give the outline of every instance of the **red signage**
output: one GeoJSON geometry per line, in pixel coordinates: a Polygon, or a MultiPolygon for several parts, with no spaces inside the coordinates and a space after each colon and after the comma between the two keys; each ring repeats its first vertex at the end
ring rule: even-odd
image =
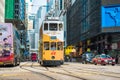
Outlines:
{"type": "Polygon", "coordinates": [[[53,51],[52,50],[51,55],[55,55],[56,53],[57,52],[53,51]]]}

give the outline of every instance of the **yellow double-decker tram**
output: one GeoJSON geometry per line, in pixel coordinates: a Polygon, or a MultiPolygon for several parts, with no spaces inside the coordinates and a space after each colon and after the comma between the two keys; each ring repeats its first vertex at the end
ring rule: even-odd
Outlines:
{"type": "Polygon", "coordinates": [[[41,65],[59,65],[63,64],[64,60],[64,47],[63,49],[64,43],[64,30],[63,21],[61,21],[58,19],[46,19],[48,20],[44,20],[42,25],[40,29],[40,40],[39,55],[39,60],[41,65]]]}

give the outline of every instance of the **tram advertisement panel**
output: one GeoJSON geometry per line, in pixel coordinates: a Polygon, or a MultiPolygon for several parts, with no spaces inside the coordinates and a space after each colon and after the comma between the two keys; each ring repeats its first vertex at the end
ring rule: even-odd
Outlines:
{"type": "Polygon", "coordinates": [[[13,36],[12,32],[13,34],[12,30],[13,32],[12,24],[8,23],[0,23],[0,56],[9,56],[12,52],[13,54],[13,48],[12,50],[13,46],[13,36]]]}

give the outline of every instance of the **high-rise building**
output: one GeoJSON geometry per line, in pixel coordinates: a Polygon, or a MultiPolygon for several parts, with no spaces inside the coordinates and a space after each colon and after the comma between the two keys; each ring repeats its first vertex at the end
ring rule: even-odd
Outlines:
{"type": "Polygon", "coordinates": [[[27,39],[28,37],[28,41],[30,52],[30,53],[35,52],[37,53],[38,51],[39,35],[39,29],[42,23],[42,20],[44,20],[46,14],[46,10],[47,6],[45,1],[41,0],[27,0],[26,4],[28,5],[28,9],[27,7],[28,11],[27,14],[28,12],[28,30],[27,28],[28,32],[28,36],[27,39]]]}
{"type": "Polygon", "coordinates": [[[51,16],[55,16],[55,1],[57,0],[47,0],[46,7],[46,11],[47,13],[46,18],[51,16]]]}
{"type": "MultiPolygon", "coordinates": [[[[33,0],[26,0],[26,12],[27,16],[26,14],[27,18],[27,24],[28,22],[27,29],[27,48],[29,51],[34,48],[34,39],[33,41],[34,37],[33,39],[34,35],[33,24],[34,16],[36,15],[32,14],[32,6],[33,0]]],[[[31,53],[31,52],[30,51],[30,53],[31,53]]]]}
{"type": "Polygon", "coordinates": [[[21,45],[20,44],[21,48],[20,46],[21,50],[21,54],[23,54],[26,49],[26,31],[27,33],[26,28],[27,28],[26,25],[27,25],[26,22],[26,16],[25,12],[26,14],[25,4],[25,0],[5,0],[5,23],[12,23],[13,25],[18,31],[19,32],[21,45]]]}
{"type": "Polygon", "coordinates": [[[17,29],[22,30],[24,30],[26,26],[25,25],[25,0],[5,0],[5,6],[6,4],[5,9],[5,22],[11,22],[15,25],[17,29]]]}
{"type": "Polygon", "coordinates": [[[48,6],[46,10],[47,10],[47,12],[51,10],[54,6],[53,4],[55,3],[55,0],[47,0],[47,6],[48,6]]]}
{"type": "Polygon", "coordinates": [[[69,8],[67,10],[67,39],[68,45],[69,45],[73,44],[78,46],[78,47],[83,49],[83,51],[87,51],[89,49],[93,51],[93,50],[97,50],[100,54],[102,50],[103,51],[107,52],[112,50],[116,50],[120,48],[120,36],[119,38],[120,32],[120,1],[118,0],[108,0],[110,1],[104,0],[76,0],[74,4],[69,8]]]}
{"type": "Polygon", "coordinates": [[[4,22],[5,16],[5,0],[0,0],[0,22],[4,22]]]}
{"type": "Polygon", "coordinates": [[[34,31],[35,38],[34,42],[35,40],[35,44],[33,45],[35,45],[35,49],[38,50],[39,43],[38,45],[39,41],[39,34],[40,32],[39,31],[42,24],[42,22],[45,18],[47,5],[41,5],[38,10],[35,16],[34,23],[33,27],[34,25],[34,29],[35,33],[34,31]],[[43,15],[43,13],[44,13],[44,14],[43,15]]]}

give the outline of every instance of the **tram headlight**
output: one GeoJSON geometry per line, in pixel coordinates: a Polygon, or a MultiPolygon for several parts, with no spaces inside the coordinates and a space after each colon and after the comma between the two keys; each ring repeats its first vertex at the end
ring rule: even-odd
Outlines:
{"type": "Polygon", "coordinates": [[[106,62],[108,62],[108,60],[103,60],[106,62]]]}
{"type": "Polygon", "coordinates": [[[111,60],[114,62],[115,62],[115,59],[111,60]]]}
{"type": "Polygon", "coordinates": [[[55,59],[55,56],[52,56],[51,59],[55,59]]]}

